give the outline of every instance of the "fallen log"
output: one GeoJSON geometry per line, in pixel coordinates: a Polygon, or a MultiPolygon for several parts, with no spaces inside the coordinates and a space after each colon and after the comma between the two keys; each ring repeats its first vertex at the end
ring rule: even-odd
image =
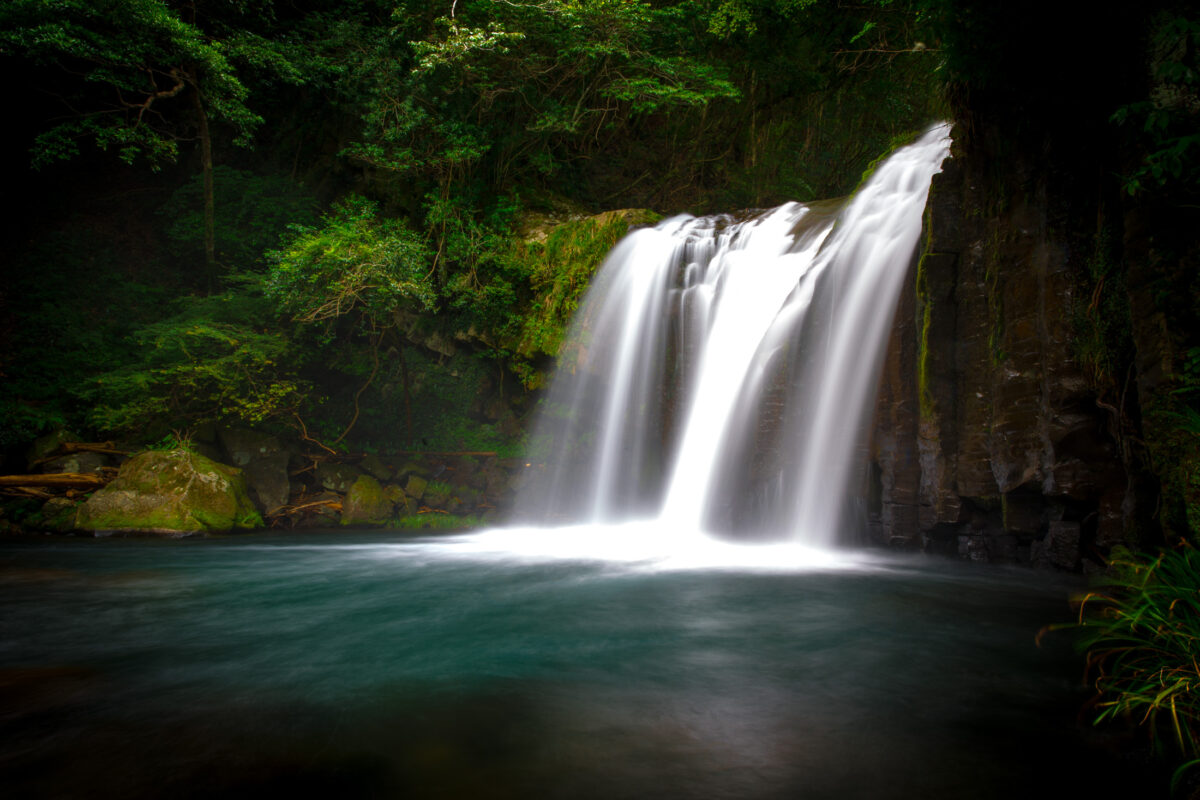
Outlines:
{"type": "Polygon", "coordinates": [[[31,463],[31,467],[56,460],[75,453],[86,452],[116,456],[129,456],[129,451],[117,449],[112,441],[107,442],[90,443],[72,442],[63,442],[50,454],[31,463]]]}
{"type": "Polygon", "coordinates": [[[109,455],[119,455],[117,456],[129,455],[129,451],[116,448],[115,444],[111,441],[94,443],[66,442],[59,444],[57,452],[61,454],[70,454],[78,452],[92,452],[109,455]]]}
{"type": "MultiPolygon", "coordinates": [[[[498,451],[440,451],[418,450],[397,450],[388,452],[386,457],[397,456],[418,456],[451,457],[463,456],[480,457],[494,457],[498,455],[498,451]]],[[[368,453],[348,453],[318,454],[308,453],[304,455],[314,463],[328,461],[340,463],[357,461],[367,457],[368,453]]]]}
{"type": "Polygon", "coordinates": [[[323,506],[339,512],[342,510],[342,503],[336,500],[328,499],[309,502],[292,506],[282,506],[270,515],[271,517],[280,516],[284,516],[309,509],[323,506]]]}
{"type": "Polygon", "coordinates": [[[497,455],[497,451],[429,451],[407,450],[398,450],[393,452],[397,455],[420,455],[444,457],[459,456],[484,457],[493,457],[497,455]]]}
{"type": "Polygon", "coordinates": [[[47,474],[15,475],[0,475],[0,488],[9,487],[35,487],[88,489],[104,487],[111,479],[101,474],[93,473],[49,473],[47,474]]]}
{"type": "Polygon", "coordinates": [[[40,489],[29,487],[1,487],[0,491],[9,496],[34,498],[44,500],[49,499],[55,496],[53,493],[40,489]]]}

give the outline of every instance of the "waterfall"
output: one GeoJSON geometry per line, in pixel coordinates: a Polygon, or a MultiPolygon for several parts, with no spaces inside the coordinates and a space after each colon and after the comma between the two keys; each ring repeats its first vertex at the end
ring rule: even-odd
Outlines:
{"type": "Polygon", "coordinates": [[[573,323],[531,447],[532,480],[518,502],[524,516],[543,523],[610,523],[647,518],[674,535],[709,533],[790,540],[818,548],[832,545],[846,524],[845,504],[864,463],[864,433],[898,297],[918,244],[929,183],[949,151],[949,125],[941,124],[886,159],[847,202],[791,203],[743,218],[678,216],[630,234],[615,247],[599,270],[573,323]]]}

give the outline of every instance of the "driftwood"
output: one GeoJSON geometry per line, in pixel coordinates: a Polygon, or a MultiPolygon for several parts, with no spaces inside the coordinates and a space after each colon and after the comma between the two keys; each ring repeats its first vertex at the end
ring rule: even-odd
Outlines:
{"type": "Polygon", "coordinates": [[[460,456],[483,457],[496,457],[497,451],[428,451],[406,450],[394,451],[396,455],[422,455],[446,457],[460,456]]]}
{"type": "Polygon", "coordinates": [[[283,506],[277,509],[268,516],[278,517],[287,516],[299,512],[319,507],[326,507],[339,512],[342,510],[342,502],[335,500],[328,499],[304,503],[292,506],[283,506]]]}
{"type": "Polygon", "coordinates": [[[298,519],[312,516],[320,508],[326,508],[341,513],[343,505],[341,501],[329,498],[320,500],[304,502],[294,505],[285,505],[266,515],[266,521],[270,527],[277,528],[285,526],[294,527],[298,519]]]}
{"type": "MultiPolygon", "coordinates": [[[[450,457],[462,456],[481,457],[494,457],[499,454],[495,451],[440,451],[418,450],[398,450],[389,451],[388,455],[421,456],[450,457]]],[[[367,457],[368,453],[332,453],[327,455],[320,453],[308,453],[303,456],[316,463],[328,461],[338,463],[357,461],[367,457]]]]}
{"type": "Polygon", "coordinates": [[[61,454],[70,454],[78,452],[92,452],[109,455],[123,456],[129,454],[129,451],[116,448],[112,441],[92,443],[72,442],[64,442],[59,445],[57,452],[61,454]]]}
{"type": "Polygon", "coordinates": [[[0,490],[9,496],[27,497],[45,500],[56,496],[52,493],[42,489],[27,487],[7,487],[0,490]]]}
{"type": "Polygon", "coordinates": [[[70,489],[92,489],[99,488],[107,484],[110,478],[98,473],[51,473],[47,474],[13,475],[0,475],[0,488],[17,487],[40,487],[70,489]]]}
{"type": "Polygon", "coordinates": [[[63,442],[50,454],[34,462],[31,466],[35,466],[55,460],[71,454],[83,452],[91,452],[105,455],[122,456],[129,456],[129,451],[117,449],[112,441],[106,442],[89,443],[77,442],[63,442]]]}

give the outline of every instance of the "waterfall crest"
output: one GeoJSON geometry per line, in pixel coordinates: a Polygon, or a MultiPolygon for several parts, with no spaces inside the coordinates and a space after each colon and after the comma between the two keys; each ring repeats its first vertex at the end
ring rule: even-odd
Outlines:
{"type": "Polygon", "coordinates": [[[747,218],[678,216],[629,235],[606,258],[577,314],[531,445],[532,477],[517,506],[523,518],[543,523],[607,523],[653,518],[672,533],[736,533],[740,537],[787,539],[818,547],[833,545],[845,523],[845,501],[864,461],[863,436],[897,300],[920,237],[922,213],[931,179],[949,152],[949,125],[941,124],[887,158],[847,202],[791,203],[747,218]]]}

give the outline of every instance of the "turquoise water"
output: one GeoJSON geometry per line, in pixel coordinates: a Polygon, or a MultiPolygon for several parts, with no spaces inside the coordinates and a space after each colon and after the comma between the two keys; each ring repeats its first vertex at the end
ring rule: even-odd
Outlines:
{"type": "Polygon", "coordinates": [[[1064,640],[1038,649],[1033,638],[1044,623],[1069,617],[1067,595],[1077,584],[1048,574],[914,558],[855,557],[813,567],[771,558],[675,561],[645,555],[591,559],[570,550],[549,556],[470,536],[419,540],[367,532],[178,541],[38,539],[0,544],[0,795],[7,797],[356,797],[1001,798],[1058,792],[1060,796],[1129,797],[1138,771],[1078,720],[1080,666],[1064,640]]]}

